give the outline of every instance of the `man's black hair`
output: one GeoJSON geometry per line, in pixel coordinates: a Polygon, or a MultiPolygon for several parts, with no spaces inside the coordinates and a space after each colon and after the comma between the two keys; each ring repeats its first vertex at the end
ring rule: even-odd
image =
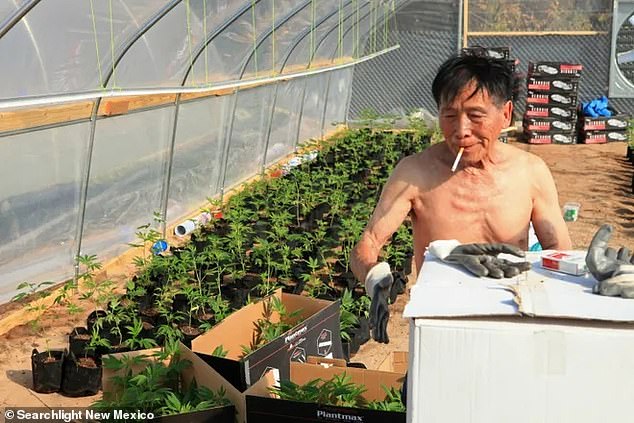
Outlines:
{"type": "Polygon", "coordinates": [[[456,97],[472,80],[477,86],[471,96],[480,91],[486,91],[498,106],[502,106],[506,101],[511,100],[514,90],[515,78],[507,60],[496,59],[488,56],[486,49],[482,48],[473,48],[464,51],[459,55],[451,57],[441,65],[432,84],[432,91],[436,104],[440,107],[441,103],[451,103],[456,97]]]}

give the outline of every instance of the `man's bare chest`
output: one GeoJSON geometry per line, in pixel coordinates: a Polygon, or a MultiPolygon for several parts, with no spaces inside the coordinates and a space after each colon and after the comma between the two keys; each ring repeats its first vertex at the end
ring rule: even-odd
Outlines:
{"type": "Polygon", "coordinates": [[[429,240],[455,238],[466,242],[495,241],[517,241],[524,237],[532,209],[532,202],[529,191],[523,184],[512,184],[504,182],[484,187],[473,184],[447,184],[421,194],[414,208],[415,219],[429,240]]]}

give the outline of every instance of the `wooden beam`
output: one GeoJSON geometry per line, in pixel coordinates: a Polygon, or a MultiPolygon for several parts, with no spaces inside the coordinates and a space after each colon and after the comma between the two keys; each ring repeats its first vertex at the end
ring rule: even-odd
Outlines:
{"type": "Polygon", "coordinates": [[[93,105],[93,101],[78,103],[34,108],[0,112],[0,131],[4,132],[24,129],[86,119],[90,118],[93,105]]]}
{"type": "Polygon", "coordinates": [[[519,31],[517,32],[469,32],[468,36],[506,36],[510,37],[521,36],[551,36],[555,35],[564,36],[588,36],[605,35],[609,33],[605,31],[519,31]]]}
{"type": "MultiPolygon", "coordinates": [[[[62,123],[90,119],[94,101],[82,101],[80,102],[26,109],[26,108],[0,112],[0,132],[5,132],[21,130],[62,123]]],[[[112,97],[103,98],[98,109],[97,115],[103,117],[121,115],[131,111],[171,104],[175,104],[176,94],[157,94],[155,95],[147,95],[112,97]]],[[[181,95],[181,100],[186,101],[204,97],[233,95],[238,88],[223,88],[197,93],[185,93],[181,95]]],[[[328,59],[312,62],[310,69],[315,69],[332,65],[328,59]]],[[[289,73],[307,70],[306,64],[289,66],[284,73],[289,73]]],[[[271,83],[266,80],[240,87],[240,90],[250,89],[271,83]]],[[[336,60],[337,64],[348,62],[353,60],[350,56],[336,60]]],[[[254,77],[257,75],[245,75],[245,78],[254,77]]]]}
{"type": "Polygon", "coordinates": [[[463,41],[462,39],[463,48],[467,48],[468,46],[468,41],[469,29],[468,31],[469,25],[469,0],[463,0],[463,41]]]}

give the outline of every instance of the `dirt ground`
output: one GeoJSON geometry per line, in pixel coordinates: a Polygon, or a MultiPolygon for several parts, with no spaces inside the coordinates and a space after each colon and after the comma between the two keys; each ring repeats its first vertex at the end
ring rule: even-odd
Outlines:
{"type": "MultiPolygon", "coordinates": [[[[614,227],[613,246],[627,245],[634,249],[634,196],[631,190],[632,175],[634,168],[625,158],[626,146],[623,142],[598,145],[530,145],[514,143],[517,147],[531,152],[543,158],[550,168],[558,188],[560,205],[570,201],[581,203],[579,219],[568,224],[575,249],[586,249],[597,228],[604,222],[611,223],[614,227]]],[[[50,348],[63,347],[67,344],[67,335],[73,327],[83,325],[85,316],[68,317],[60,313],[48,315],[42,320],[40,332],[36,334],[27,326],[19,326],[0,337],[0,406],[87,406],[99,397],[76,398],[66,398],[57,394],[37,394],[31,390],[30,352],[34,348],[45,349],[47,341],[50,348]]],[[[408,351],[408,322],[401,316],[408,299],[408,294],[401,296],[391,308],[392,315],[388,327],[390,343],[386,345],[370,341],[363,346],[352,361],[364,363],[368,368],[375,368],[393,351],[408,351]]],[[[129,265],[123,269],[132,269],[129,265]]],[[[114,270],[109,274],[116,275],[114,270]]]]}

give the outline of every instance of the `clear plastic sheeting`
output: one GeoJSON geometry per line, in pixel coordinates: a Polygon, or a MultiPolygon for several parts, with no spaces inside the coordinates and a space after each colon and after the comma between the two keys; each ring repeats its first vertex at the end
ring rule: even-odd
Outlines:
{"type": "Polygon", "coordinates": [[[348,91],[352,83],[352,79],[353,73],[352,69],[345,69],[340,71],[329,73],[329,89],[327,98],[327,102],[323,128],[323,133],[327,135],[334,130],[336,125],[345,123],[347,110],[348,91]]]}
{"type": "Polygon", "coordinates": [[[162,191],[166,182],[169,149],[173,127],[174,106],[97,121],[87,197],[82,245],[82,253],[111,257],[129,248],[127,244],[135,239],[135,231],[138,226],[152,222],[153,212],[160,212],[162,191]]]}
{"type": "Polygon", "coordinates": [[[8,301],[17,285],[24,281],[60,280],[73,275],[73,258],[77,247],[75,243],[81,185],[90,129],[88,124],[78,124],[0,138],[0,155],[3,159],[0,174],[4,183],[0,185],[0,302],[8,301]]]}
{"type": "Polygon", "coordinates": [[[2,0],[0,3],[0,22],[6,22],[14,13],[22,8],[23,4],[27,3],[30,0],[2,0]]]}
{"type": "Polygon", "coordinates": [[[384,12],[401,2],[394,0],[122,0],[0,0],[0,100],[3,116],[0,140],[1,173],[7,183],[0,187],[0,302],[10,299],[20,281],[61,281],[75,274],[75,255],[95,254],[102,263],[127,250],[143,224],[161,230],[194,214],[213,197],[218,197],[292,153],[298,145],[330,133],[336,123],[344,122],[351,96],[354,67],[328,69],[330,65],[355,59],[390,46],[372,44],[384,12]],[[166,226],[152,218],[156,215],[166,218],[166,226]],[[236,89],[238,80],[250,84],[236,89]]]}
{"type": "MultiPolygon", "coordinates": [[[[340,18],[339,7],[325,14],[315,21],[315,31],[305,31],[302,35],[300,39],[296,40],[290,51],[286,55],[285,62],[283,65],[285,69],[294,69],[309,66],[307,65],[315,63],[313,56],[320,43],[333,29],[337,27],[340,18]]],[[[363,10],[366,6],[363,1],[349,0],[343,2],[342,12],[343,16],[349,16],[356,13],[356,9],[363,10]]],[[[328,62],[331,61],[329,55],[328,62]]],[[[328,54],[332,54],[331,50],[328,54]]]]}
{"type": "Polygon", "coordinates": [[[273,85],[263,87],[238,91],[230,136],[230,142],[228,154],[226,160],[226,173],[224,179],[224,187],[231,187],[256,174],[261,171],[264,157],[267,129],[272,105],[273,85]]]}
{"type": "Polygon", "coordinates": [[[337,25],[330,29],[317,46],[314,57],[315,63],[329,63],[351,57],[358,51],[362,51],[365,44],[365,54],[371,54],[390,46],[387,42],[387,37],[384,37],[384,32],[387,28],[387,22],[382,13],[385,9],[382,4],[372,3],[364,9],[354,10],[348,15],[343,14],[339,15],[337,25]]]}
{"type": "Polygon", "coordinates": [[[283,59],[290,48],[294,46],[298,36],[314,25],[317,18],[333,11],[337,9],[339,1],[335,0],[321,1],[306,0],[299,4],[296,8],[289,11],[283,11],[286,15],[277,21],[281,23],[274,31],[270,28],[269,33],[260,43],[255,51],[251,53],[246,69],[245,74],[249,75],[254,74],[256,67],[271,69],[278,71],[281,69],[283,59]]]}
{"type": "Polygon", "coordinates": [[[124,6],[114,1],[111,19],[108,1],[45,0],[40,2],[7,33],[0,41],[0,98],[6,99],[15,97],[36,96],[69,93],[99,89],[112,65],[112,49],[117,49],[120,44],[138,30],[138,22],[143,22],[161,3],[154,1],[138,1],[124,6]]]}
{"type": "Polygon", "coordinates": [[[321,136],[322,122],[325,100],[325,92],[328,74],[320,74],[315,76],[307,77],[306,82],[304,100],[300,125],[299,140],[305,141],[306,140],[319,138],[321,136]]]}
{"type": "MultiPolygon", "coordinates": [[[[282,13],[300,2],[299,0],[289,0],[283,1],[275,0],[275,8],[272,0],[244,2],[242,6],[251,4],[251,7],[242,7],[242,12],[236,19],[232,18],[221,32],[206,45],[206,52],[194,63],[193,73],[198,75],[204,72],[205,54],[207,55],[207,72],[210,81],[226,81],[240,79],[241,71],[260,34],[272,27],[274,12],[278,9],[277,13],[282,13]]],[[[258,70],[266,69],[266,67],[260,68],[258,65],[258,70]]],[[[250,77],[261,76],[259,73],[250,77]]]]}
{"type": "Polygon", "coordinates": [[[300,119],[299,112],[301,107],[302,93],[305,84],[303,79],[299,80],[292,80],[287,82],[279,83],[276,89],[276,95],[274,99],[274,114],[273,114],[266,158],[266,166],[280,159],[293,151],[297,142],[299,119],[300,119]]]}
{"type": "Polygon", "coordinates": [[[202,34],[198,31],[191,30],[194,28],[198,29],[200,25],[187,25],[188,19],[188,11],[185,2],[180,2],[159,21],[145,32],[142,38],[133,44],[120,61],[108,83],[108,87],[139,87],[176,86],[181,85],[181,80],[190,62],[191,45],[201,40],[202,34]]]}
{"type": "Polygon", "coordinates": [[[230,104],[229,97],[212,97],[181,104],[179,109],[169,189],[169,199],[167,207],[167,221],[174,221],[190,214],[202,206],[207,197],[212,197],[219,192],[219,188],[221,173],[223,144],[225,137],[224,123],[227,119],[230,104]],[[206,125],[199,125],[203,121],[206,125]]]}

